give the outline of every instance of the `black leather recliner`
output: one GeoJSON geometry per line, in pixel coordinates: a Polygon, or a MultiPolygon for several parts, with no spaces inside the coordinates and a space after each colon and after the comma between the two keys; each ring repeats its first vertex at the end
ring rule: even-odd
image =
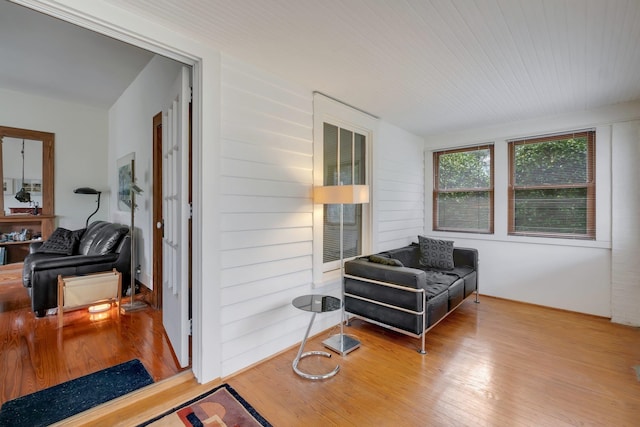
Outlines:
{"type": "Polygon", "coordinates": [[[28,290],[31,300],[33,313],[38,317],[46,316],[47,310],[58,307],[57,294],[57,281],[58,275],[67,276],[81,275],[98,272],[116,270],[122,273],[122,284],[130,283],[130,265],[131,251],[129,231],[129,227],[102,221],[96,221],[89,225],[86,230],[71,231],[58,228],[46,242],[35,242],[30,245],[30,254],[25,257],[23,271],[23,284],[28,290]]]}

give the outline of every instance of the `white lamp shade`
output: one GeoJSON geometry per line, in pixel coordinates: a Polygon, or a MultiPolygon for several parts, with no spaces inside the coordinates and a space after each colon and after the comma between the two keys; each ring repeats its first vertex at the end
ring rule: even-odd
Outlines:
{"type": "Polygon", "coordinates": [[[336,185],[332,186],[314,187],[314,203],[321,204],[360,204],[369,203],[369,185],[336,185]]]}

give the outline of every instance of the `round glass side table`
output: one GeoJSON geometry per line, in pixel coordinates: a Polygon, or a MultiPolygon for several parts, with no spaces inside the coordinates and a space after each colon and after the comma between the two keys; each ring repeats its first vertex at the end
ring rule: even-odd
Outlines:
{"type": "Polygon", "coordinates": [[[292,302],[293,306],[301,310],[311,312],[312,316],[299,350],[295,359],[292,364],[293,369],[295,373],[304,378],[312,380],[319,380],[331,378],[338,373],[340,366],[338,365],[330,372],[323,374],[311,374],[304,372],[297,367],[301,359],[310,356],[332,357],[330,353],[322,351],[314,351],[304,352],[304,347],[315,318],[316,314],[339,310],[341,307],[341,300],[332,296],[314,294],[312,295],[305,295],[295,298],[292,302]]]}

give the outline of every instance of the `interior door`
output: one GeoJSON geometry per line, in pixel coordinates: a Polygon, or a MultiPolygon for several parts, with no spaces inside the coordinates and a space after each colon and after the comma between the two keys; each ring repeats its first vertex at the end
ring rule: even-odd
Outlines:
{"type": "Polygon", "coordinates": [[[190,213],[188,188],[189,158],[189,102],[190,98],[189,71],[188,67],[183,67],[172,87],[171,95],[164,104],[162,125],[163,133],[163,221],[164,225],[162,291],[163,324],[176,356],[181,366],[186,367],[189,363],[189,312],[188,273],[189,247],[188,224],[190,213]]]}

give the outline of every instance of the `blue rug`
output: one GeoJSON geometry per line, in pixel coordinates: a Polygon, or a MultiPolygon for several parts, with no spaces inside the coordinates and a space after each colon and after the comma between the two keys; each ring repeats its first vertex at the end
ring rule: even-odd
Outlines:
{"type": "Polygon", "coordinates": [[[152,378],[139,360],[135,359],[40,391],[5,402],[0,410],[0,426],[46,426],[64,419],[121,396],[153,383],[152,378]]]}

